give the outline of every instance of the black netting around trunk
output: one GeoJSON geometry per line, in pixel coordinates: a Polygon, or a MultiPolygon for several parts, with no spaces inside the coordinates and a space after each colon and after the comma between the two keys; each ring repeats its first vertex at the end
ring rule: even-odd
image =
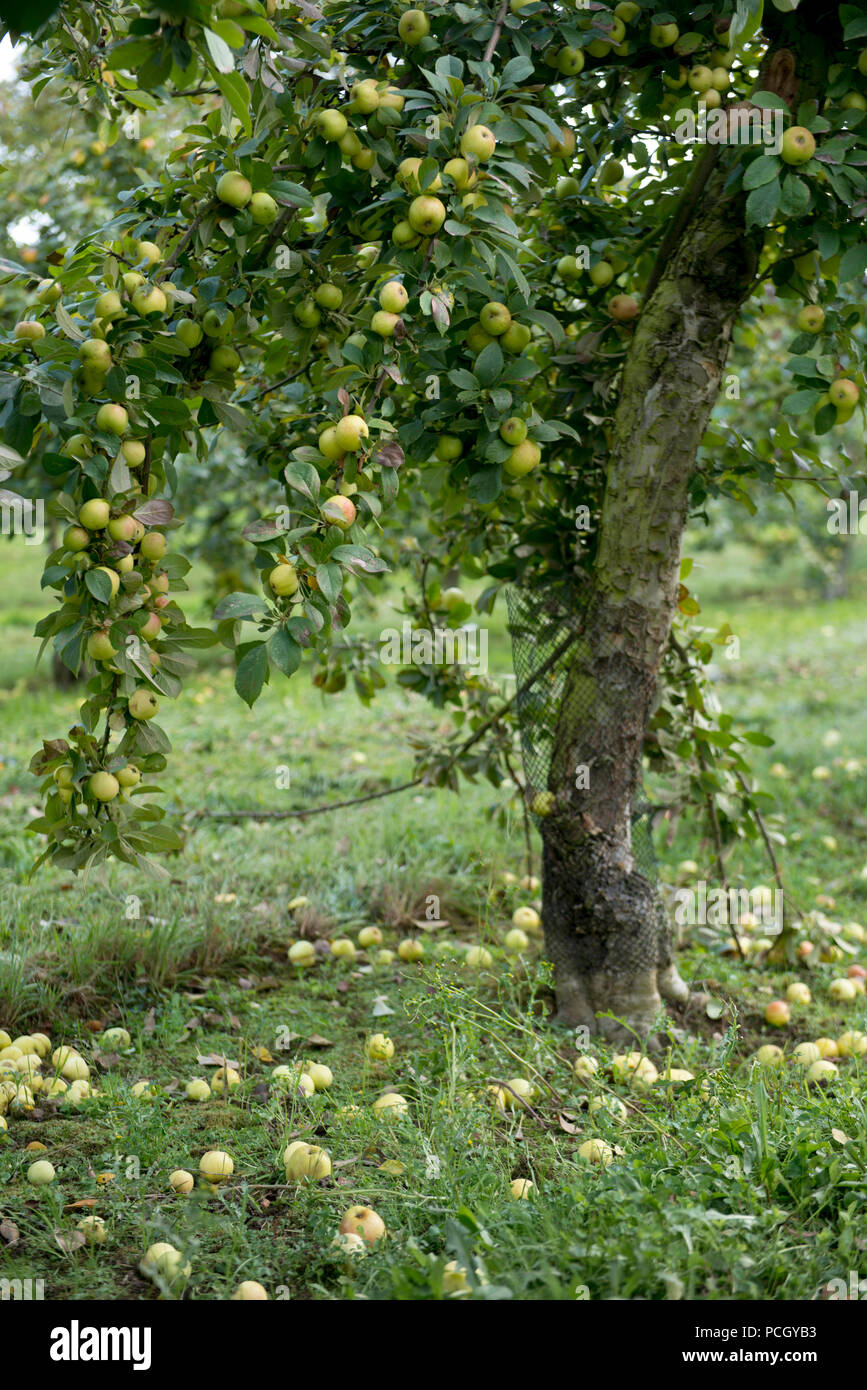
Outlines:
{"type": "MultiPolygon", "coordinates": [[[[548,791],[555,731],[567,683],[567,673],[574,657],[576,643],[582,632],[586,600],[583,590],[565,581],[530,592],[511,586],[505,590],[518,694],[517,705],[528,804],[531,810],[535,797],[548,791]]],[[[658,866],[652,838],[652,818],[655,809],[643,789],[631,815],[631,840],[636,869],[654,884],[658,882],[658,866]]],[[[585,713],[590,723],[591,709],[575,711],[577,723],[585,713]]],[[[544,817],[534,814],[535,823],[540,827],[544,817]]]]}

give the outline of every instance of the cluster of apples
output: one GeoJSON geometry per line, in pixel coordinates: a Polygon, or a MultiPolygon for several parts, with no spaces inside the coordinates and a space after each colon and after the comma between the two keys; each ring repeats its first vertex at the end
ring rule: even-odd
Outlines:
{"type": "MultiPolygon", "coordinates": [[[[810,1041],[799,1043],[792,1049],[791,1060],[795,1065],[804,1068],[805,1080],[815,1083],[826,1083],[838,1076],[838,1068],[835,1060],[867,1057],[867,1034],[857,1030],[849,1030],[836,1039],[822,1036],[810,1041]]],[[[775,1069],[783,1067],[787,1059],[784,1050],[776,1044],[764,1044],[756,1051],[755,1060],[762,1068],[775,1069]]],[[[782,1021],[773,1026],[784,1026],[782,1021]]],[[[778,1004],[785,1001],[774,1001],[778,1004]]]]}
{"type": "MultiPolygon", "coordinates": [[[[36,1106],[37,1098],[57,1101],[75,1108],[98,1093],[91,1080],[91,1067],[83,1055],[73,1046],[64,1044],[53,1049],[49,1036],[40,1032],[13,1037],[0,1027],[0,1133],[7,1128],[7,1116],[12,1118],[31,1112],[36,1106]]],[[[109,1047],[115,1045],[115,1035],[126,1030],[108,1030],[101,1037],[101,1043],[109,1047]]],[[[50,1177],[44,1176],[44,1169],[41,1181],[53,1181],[53,1169],[50,1177]]],[[[29,1178],[35,1183],[40,1178],[29,1178]]]]}
{"type": "Polygon", "coordinates": [[[395,951],[384,946],[384,933],[380,927],[372,925],[360,929],[356,942],[346,936],[333,938],[330,942],[321,941],[319,951],[312,941],[303,938],[290,944],[288,955],[290,962],[301,969],[313,966],[317,960],[330,957],[353,962],[359,949],[368,954],[368,958],[376,965],[388,966],[397,958],[406,963],[412,963],[422,960],[425,955],[424,943],[417,937],[406,937],[399,942],[395,951]]]}

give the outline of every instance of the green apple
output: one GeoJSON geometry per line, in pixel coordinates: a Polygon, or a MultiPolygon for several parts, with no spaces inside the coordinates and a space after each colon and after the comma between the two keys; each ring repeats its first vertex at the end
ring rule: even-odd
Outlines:
{"type": "Polygon", "coordinates": [[[131,296],[137,288],[145,283],[145,278],[141,273],[132,271],[126,272],[121,277],[125,292],[131,296]]]}
{"type": "Polygon", "coordinates": [[[649,37],[651,45],[655,47],[669,47],[676,43],[679,36],[679,27],[674,22],[660,25],[651,24],[649,37]]]}
{"type": "Polygon", "coordinates": [[[690,69],[688,76],[688,85],[694,91],[700,94],[707,92],[713,85],[713,72],[711,68],[700,64],[690,69]]]}
{"type": "Polygon", "coordinates": [[[407,305],[409,298],[408,292],[400,281],[393,280],[387,282],[379,292],[379,302],[381,309],[392,315],[399,315],[407,305]]]}
{"type": "Polygon", "coordinates": [[[348,128],[348,122],[345,116],[339,111],[333,108],[328,108],[317,113],[316,124],[320,135],[328,142],[337,143],[346,135],[348,128]]]}
{"type": "Polygon", "coordinates": [[[427,16],[422,9],[411,9],[404,12],[398,24],[398,33],[402,41],[408,46],[414,46],[420,43],[428,34],[430,30],[430,24],[427,16]]]}
{"type": "Polygon", "coordinates": [[[232,373],[241,365],[241,358],[234,348],[225,344],[221,344],[212,350],[209,361],[210,370],[217,373],[232,373]]]}
{"type": "Polygon", "coordinates": [[[441,462],[452,462],[460,458],[463,451],[463,441],[457,436],[449,434],[441,434],[434,450],[436,459],[441,462]]]}
{"type": "Polygon", "coordinates": [[[446,218],[447,212],[445,205],[436,197],[425,195],[420,195],[411,202],[408,212],[408,221],[414,232],[430,237],[440,230],[446,218]]]}
{"type": "Polygon", "coordinates": [[[112,801],[116,798],[120,790],[119,781],[111,774],[104,771],[98,771],[89,778],[88,786],[93,798],[103,803],[112,801]]]}
{"type": "Polygon", "coordinates": [[[208,309],[202,319],[202,328],[205,335],[221,340],[226,339],[233,330],[235,321],[234,313],[230,310],[227,311],[225,317],[221,320],[220,316],[215,309],[208,309]]]}
{"type": "Polygon", "coordinates": [[[153,692],[148,689],[143,688],[134,692],[128,702],[128,710],[131,717],[140,721],[147,721],[155,716],[159,708],[159,703],[153,692]]]}
{"type": "Polygon", "coordinates": [[[126,432],[129,422],[128,414],[125,408],[117,404],[105,404],[99,408],[96,417],[96,425],[99,430],[119,437],[126,432]]]}
{"type": "Polygon", "coordinates": [[[52,1164],[46,1160],[37,1160],[29,1165],[26,1176],[29,1183],[37,1186],[49,1184],[55,1180],[56,1173],[52,1164]]]}
{"type": "Polygon", "coordinates": [[[36,292],[36,298],[41,304],[51,305],[56,303],[60,300],[62,292],[61,286],[54,280],[50,279],[44,279],[39,282],[36,292]]]}
{"type": "Polygon", "coordinates": [[[94,311],[97,318],[105,320],[111,320],[123,314],[124,310],[119,294],[115,291],[107,291],[97,298],[94,311]]]}
{"type": "Polygon", "coordinates": [[[578,277],[581,272],[581,267],[576,257],[572,255],[568,255],[560,258],[557,263],[557,273],[564,279],[573,279],[578,277]]]}
{"type": "Polygon", "coordinates": [[[573,176],[562,176],[557,179],[555,186],[555,197],[559,200],[564,200],[570,197],[577,197],[581,191],[580,184],[577,178],[573,176]]]}
{"type": "Polygon", "coordinates": [[[167,544],[165,535],[158,531],[150,531],[141,539],[139,547],[141,555],[148,560],[155,561],[161,558],[166,552],[167,544]]]}
{"type": "Polygon", "coordinates": [[[143,316],[147,316],[151,314],[164,314],[168,306],[168,300],[162,289],[158,286],[152,286],[142,285],[137,288],[132,297],[132,307],[143,316]]]}
{"type": "Polygon", "coordinates": [[[110,507],[108,502],[102,499],[91,499],[83,504],[78,514],[78,519],[81,525],[89,531],[102,530],[107,526],[110,518],[110,507]]]}
{"type": "Polygon", "coordinates": [[[729,72],[724,66],[719,65],[712,68],[712,83],[713,89],[721,93],[727,91],[731,83],[731,78],[729,72]]]}
{"type": "Polygon", "coordinates": [[[517,322],[513,320],[509,327],[499,340],[501,346],[511,353],[519,353],[524,351],[531,341],[532,335],[530,328],[526,325],[517,322]]]}
{"type": "Polygon", "coordinates": [[[270,226],[275,222],[279,214],[279,206],[271,195],[263,191],[258,191],[253,194],[249,204],[249,209],[252,219],[257,225],[270,226]]]}
{"type": "Polygon", "coordinates": [[[397,314],[379,310],[372,315],[370,327],[373,332],[384,338],[392,337],[398,324],[401,320],[397,314]]]}
{"type": "Polygon", "coordinates": [[[125,767],[117,771],[115,775],[122,789],[137,785],[141,779],[141,772],[134,764],[127,764],[125,767]]]}
{"type": "Polygon", "coordinates": [[[466,159],[460,157],[456,157],[447,161],[443,167],[443,173],[450,177],[458,190],[463,191],[472,187],[477,180],[477,174],[470,166],[466,159]]]}
{"type": "Polygon", "coordinates": [[[318,438],[318,448],[325,458],[332,459],[337,459],[345,452],[337,440],[337,434],[335,426],[327,426],[320,434],[318,438]]]}
{"type": "Polygon", "coordinates": [[[461,135],[460,146],[461,154],[466,157],[471,156],[481,163],[486,162],[493,155],[496,144],[495,136],[488,126],[478,124],[473,124],[461,135]]]}
{"type": "Polygon", "coordinates": [[[829,388],[829,396],[833,404],[839,407],[854,407],[859,398],[859,389],[856,383],[846,378],[842,377],[836,379],[829,388]]]}
{"type": "Polygon", "coordinates": [[[203,336],[203,330],[200,324],[191,319],[181,318],[175,326],[175,335],[186,348],[192,349],[199,345],[203,336]]]}
{"type": "Polygon", "coordinates": [[[506,305],[495,301],[489,301],[482,309],[479,316],[480,322],[484,330],[493,337],[499,337],[505,333],[511,324],[511,314],[506,305]]]}
{"type": "Polygon", "coordinates": [[[293,594],[299,589],[299,582],[295,568],[291,564],[283,563],[273,568],[268,575],[270,586],[277,595],[285,597],[293,594]]]}
{"type": "Polygon", "coordinates": [[[362,447],[363,441],[369,438],[369,428],[363,417],[356,414],[346,414],[335,426],[335,442],[340,448],[341,452],[358,452],[362,447]]]}
{"type": "Polygon", "coordinates": [[[69,526],[64,533],[63,542],[65,548],[74,553],[82,551],[87,548],[90,543],[90,535],[88,531],[82,527],[78,526],[69,526]]]}
{"type": "Polygon", "coordinates": [[[796,320],[797,327],[801,332],[818,333],[822,330],[825,320],[825,310],[818,304],[808,304],[801,309],[796,320]]]}
{"type": "Polygon", "coordinates": [[[94,661],[110,661],[118,654],[111,641],[107,631],[99,630],[90,636],[87,643],[87,654],[94,661]]]}
{"type": "Polygon", "coordinates": [[[499,433],[503,441],[513,448],[523,443],[527,436],[527,424],[523,419],[513,416],[503,421],[499,428],[499,433]]]}
{"type": "Polygon", "coordinates": [[[354,108],[363,114],[369,114],[378,109],[380,102],[380,97],[376,81],[372,79],[365,79],[354,84],[350,92],[351,101],[354,108]]]}
{"type": "Polygon", "coordinates": [[[318,306],[331,312],[339,310],[343,302],[343,292],[338,286],[331,283],[324,283],[316,288],[313,298],[318,306]]]}
{"type": "Polygon", "coordinates": [[[408,220],[402,219],[395,224],[392,234],[392,243],[399,248],[411,248],[419,243],[420,237],[408,220]]]}
{"type": "Polygon", "coordinates": [[[537,466],[541,458],[541,448],[531,439],[526,439],[515,447],[503,465],[506,472],[512,477],[521,477],[528,473],[537,466]]]}
{"type": "Polygon", "coordinates": [[[162,626],[162,621],[157,613],[150,613],[140,630],[141,635],[148,641],[154,640],[160,633],[162,626]]]}
{"type": "Polygon", "coordinates": [[[562,75],[573,76],[580,74],[585,65],[584,52],[579,48],[565,46],[558,51],[556,59],[556,68],[562,75]]]}
{"type": "Polygon", "coordinates": [[[853,91],[846,94],[842,99],[840,103],[842,109],[867,110],[867,100],[860,92],[853,91]]]}
{"type": "Polygon", "coordinates": [[[375,151],[369,148],[363,148],[351,157],[351,162],[355,168],[365,171],[372,169],[376,161],[376,155],[375,151]]]}
{"type": "Polygon", "coordinates": [[[144,461],[146,457],[146,446],[141,440],[127,440],[121,446],[121,452],[126,462],[129,467],[139,467],[144,461]]]}
{"type": "Polygon", "coordinates": [[[136,245],[136,254],[139,261],[144,260],[150,267],[161,263],[163,259],[163,254],[160,248],[156,243],[149,241],[139,241],[136,245]]]}
{"type": "Polygon", "coordinates": [[[307,328],[317,327],[321,321],[321,314],[312,296],[307,296],[294,307],[294,317],[300,326],[307,328]]]}
{"type": "Polygon", "coordinates": [[[356,254],[356,259],[358,266],[362,269],[370,268],[377,260],[379,256],[379,247],[374,244],[368,244],[360,247],[356,254]]]}
{"type": "Polygon", "coordinates": [[[593,285],[599,288],[604,287],[610,284],[614,278],[614,269],[608,261],[602,260],[589,269],[589,277],[593,285]]]}
{"type": "Polygon", "coordinates": [[[625,23],[629,23],[640,15],[641,11],[641,7],[632,0],[622,0],[615,6],[614,15],[625,23]]]}
{"type": "Polygon", "coordinates": [[[490,343],[495,340],[484,328],[480,322],[471,326],[466,335],[465,340],[466,345],[469,351],[475,354],[479,353],[490,343]]]}
{"type": "Polygon", "coordinates": [[[236,209],[243,209],[251,200],[253,191],[250,182],[240,173],[233,171],[227,171],[217,180],[216,193],[219,200],[236,209]]]}
{"type": "Polygon", "coordinates": [[[809,161],[815,152],[816,144],[812,133],[804,127],[794,126],[785,132],[782,139],[781,156],[784,162],[790,165],[800,165],[809,161]]]}
{"type": "Polygon", "coordinates": [[[14,330],[14,335],[16,339],[26,341],[35,341],[40,340],[45,337],[45,329],[42,323],[35,320],[23,320],[16,323],[14,330]]]}
{"type": "Polygon", "coordinates": [[[63,444],[61,452],[80,461],[92,456],[93,450],[90,439],[84,433],[77,433],[72,436],[63,444]]]}
{"type": "Polygon", "coordinates": [[[137,523],[131,515],[126,514],[110,519],[107,529],[111,538],[116,541],[131,542],[136,533],[137,523]]]}

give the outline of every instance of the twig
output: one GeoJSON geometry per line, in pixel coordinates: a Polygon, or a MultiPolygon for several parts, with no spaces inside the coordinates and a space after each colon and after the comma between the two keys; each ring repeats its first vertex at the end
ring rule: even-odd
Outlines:
{"type": "Polygon", "coordinates": [[[509,7],[509,0],[503,0],[501,7],[494,25],[494,29],[486,47],[484,54],[483,61],[487,63],[491,61],[501,35],[505,17],[509,7]]]}
{"type": "Polygon", "coordinates": [[[175,266],[181,253],[185,250],[211,206],[210,200],[198,212],[171,254],[162,265],[154,282],[157,283],[168,275],[175,266]]]}

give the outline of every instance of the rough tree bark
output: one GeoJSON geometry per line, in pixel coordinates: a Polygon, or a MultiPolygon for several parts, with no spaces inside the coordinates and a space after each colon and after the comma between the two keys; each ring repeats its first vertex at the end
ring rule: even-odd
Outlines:
{"type": "Polygon", "coordinates": [[[698,205],[639,320],[624,370],[612,441],[597,563],[580,646],[571,665],[559,717],[549,782],[557,809],[543,824],[543,914],[547,947],[555,965],[559,1016],[565,1022],[617,1033],[617,1025],[596,1015],[610,1010],[641,1031],[650,1027],[663,999],[686,998],[659,913],[654,885],[635,866],[631,840],[632,812],[641,782],[641,750],[656,691],[657,675],[677,603],[681,539],[688,512],[688,489],[700,442],[719,389],[736,317],[754,282],[761,237],[745,235],[742,200],[726,194],[724,168],[712,172],[698,205]],[[589,768],[588,788],[576,789],[576,769],[589,768]]]}
{"type": "MultiPolygon", "coordinates": [[[[570,1026],[584,1025],[613,1037],[624,1036],[624,1026],[647,1035],[663,1002],[686,1001],[689,991],[676,969],[669,932],[652,883],[637,868],[632,842],[632,815],[641,782],[642,747],[657,688],[658,673],[677,604],[682,536],[688,513],[688,492],[700,442],[718,394],[737,314],[753,288],[763,233],[745,230],[744,196],[725,186],[736,151],[722,146],[701,155],[670,231],[626,360],[612,439],[598,553],[581,639],[570,668],[559,713],[548,785],[556,807],[543,823],[543,918],[547,950],[555,966],[559,1019],[570,1026]],[[589,767],[589,786],[576,788],[576,770],[589,767]]],[[[839,40],[839,22],[827,0],[811,10],[809,32],[802,17],[774,13],[769,17],[772,44],[758,85],[778,93],[791,106],[823,89],[830,45],[839,40]]]]}

